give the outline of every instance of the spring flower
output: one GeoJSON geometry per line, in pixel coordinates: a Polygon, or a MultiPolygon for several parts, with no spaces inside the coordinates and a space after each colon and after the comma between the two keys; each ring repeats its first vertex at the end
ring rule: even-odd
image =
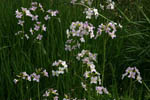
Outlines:
{"type": "Polygon", "coordinates": [[[31,10],[26,9],[28,8],[23,8],[22,6],[22,11],[25,12],[26,16],[32,17],[33,16],[30,11],[31,10]]]}
{"type": "Polygon", "coordinates": [[[81,0],[81,2],[79,3],[85,4],[91,6],[93,2],[93,0],[81,0]]]}
{"type": "Polygon", "coordinates": [[[17,31],[19,32],[15,33],[15,35],[17,35],[21,34],[20,37],[21,35],[21,39],[29,39],[29,36],[34,37],[30,39],[39,40],[41,40],[43,36],[44,35],[40,35],[38,31],[41,31],[42,34],[43,31],[46,32],[46,28],[45,23],[44,25],[41,21],[42,19],[49,20],[50,18],[50,16],[55,16],[59,13],[58,12],[57,10],[52,11],[54,10],[50,10],[50,12],[45,12],[44,8],[43,7],[40,3],[34,2],[32,2],[30,7],[28,8],[21,7],[21,11],[20,11],[17,9],[15,13],[16,17],[18,20],[18,24],[22,26],[23,27],[26,21],[26,18],[24,17],[29,17],[28,19],[30,18],[33,22],[33,24],[31,24],[33,28],[27,29],[32,34],[30,35],[28,34],[26,30],[24,30],[24,32],[17,31]],[[34,12],[37,10],[35,9],[40,9],[41,11],[40,10],[41,15],[46,15],[45,17],[41,16],[39,16],[38,12],[34,12]],[[23,18],[21,17],[24,16],[23,18]],[[34,32],[35,34],[32,33],[34,32]],[[37,15],[34,15],[35,14],[37,15]]]}
{"type": "Polygon", "coordinates": [[[77,0],[71,0],[72,5],[73,4],[77,2],[77,0]]]}
{"type": "Polygon", "coordinates": [[[18,24],[22,26],[23,26],[24,22],[25,21],[19,20],[18,24]]]}
{"type": "Polygon", "coordinates": [[[40,76],[40,75],[35,74],[37,73],[32,73],[31,76],[33,77],[33,81],[39,82],[40,76]]]}
{"type": "Polygon", "coordinates": [[[103,11],[104,9],[104,5],[100,4],[100,7],[103,11]]]}
{"type": "Polygon", "coordinates": [[[48,15],[47,14],[44,18],[46,21],[50,19],[50,16],[48,15]]]}
{"type": "Polygon", "coordinates": [[[112,0],[107,0],[107,4],[109,5],[106,6],[106,10],[107,9],[113,10],[115,5],[115,1],[114,3],[112,0]]]}
{"type": "Polygon", "coordinates": [[[18,81],[19,80],[15,79],[13,81],[16,85],[18,81]]]}
{"type": "Polygon", "coordinates": [[[116,27],[117,23],[113,22],[110,22],[106,25],[103,24],[99,25],[99,26],[97,30],[97,34],[95,38],[95,39],[102,34],[103,31],[109,35],[109,37],[110,35],[113,40],[116,36],[116,34],[115,34],[117,30],[116,31],[116,27]]]}
{"type": "Polygon", "coordinates": [[[25,37],[28,41],[29,37],[28,34],[25,34],[25,37]]]}
{"type": "Polygon", "coordinates": [[[48,72],[47,73],[46,68],[43,72],[43,75],[47,77],[49,77],[48,72]]]}
{"type": "Polygon", "coordinates": [[[43,37],[43,35],[39,34],[38,35],[36,39],[39,40],[41,40],[43,37]]]}
{"type": "Polygon", "coordinates": [[[35,25],[34,29],[35,31],[39,31],[40,27],[40,26],[35,24],[34,27],[35,25]]]}
{"type": "Polygon", "coordinates": [[[46,31],[46,28],[44,23],[42,26],[42,30],[45,31],[46,31]]]}
{"type": "Polygon", "coordinates": [[[109,93],[106,88],[105,88],[102,86],[98,86],[97,85],[96,90],[98,94],[104,94],[102,93],[107,94],[109,93]]]}
{"type": "Polygon", "coordinates": [[[31,27],[30,30],[29,30],[31,34],[32,36],[33,34],[33,29],[31,27]]]}
{"type": "Polygon", "coordinates": [[[87,91],[86,84],[85,85],[82,81],[81,84],[85,91],[87,91]]]}
{"type": "Polygon", "coordinates": [[[91,83],[97,84],[97,77],[91,77],[91,82],[89,83],[93,84],[91,83]]]}
{"type": "Polygon", "coordinates": [[[141,79],[142,81],[142,79],[140,75],[140,74],[139,70],[135,67],[128,67],[125,72],[122,76],[122,78],[123,80],[126,75],[128,78],[136,79],[139,83],[142,83],[141,79]]]}
{"type": "Polygon", "coordinates": [[[57,16],[58,12],[57,10],[54,11],[49,9],[47,12],[50,14],[52,15],[50,16],[57,16]]]}
{"type": "Polygon", "coordinates": [[[57,70],[52,70],[52,76],[59,76],[60,74],[64,74],[65,71],[68,72],[68,64],[67,66],[66,61],[59,60],[54,62],[53,62],[52,66],[53,66],[58,68],[54,68],[57,70]]]}
{"type": "Polygon", "coordinates": [[[86,19],[91,19],[92,16],[95,16],[96,19],[99,15],[98,10],[99,9],[94,8],[85,8],[84,12],[82,12],[86,14],[86,19]]]}
{"type": "Polygon", "coordinates": [[[21,11],[20,13],[17,8],[16,13],[16,18],[19,18],[17,19],[22,18],[23,15],[21,11]]]}
{"type": "Polygon", "coordinates": [[[52,99],[54,100],[58,100],[59,98],[60,97],[56,96],[52,99]]]}
{"type": "Polygon", "coordinates": [[[32,21],[35,21],[33,20],[37,21],[38,19],[38,15],[33,16],[35,15],[32,16],[32,21]]]}

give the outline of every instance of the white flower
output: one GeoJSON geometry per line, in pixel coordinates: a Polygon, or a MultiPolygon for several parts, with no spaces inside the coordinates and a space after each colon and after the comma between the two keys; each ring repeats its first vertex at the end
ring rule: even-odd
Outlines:
{"type": "Polygon", "coordinates": [[[103,11],[104,9],[104,5],[100,4],[100,7],[103,11]]]}
{"type": "Polygon", "coordinates": [[[48,97],[50,93],[49,91],[45,91],[45,93],[43,95],[44,97],[48,97]]]}
{"type": "Polygon", "coordinates": [[[13,81],[16,85],[18,81],[19,80],[15,79],[13,81]]]}
{"type": "Polygon", "coordinates": [[[25,21],[19,20],[18,24],[22,26],[23,26],[24,22],[25,21]]]}
{"type": "Polygon", "coordinates": [[[89,83],[93,84],[91,83],[97,84],[97,76],[93,77],[91,77],[91,82],[89,83]]]}
{"type": "Polygon", "coordinates": [[[86,90],[84,91],[87,91],[86,84],[85,85],[82,81],[81,83],[82,87],[86,90]]]}
{"type": "Polygon", "coordinates": [[[43,72],[44,76],[49,77],[48,72],[47,73],[46,68],[43,72]]]}
{"type": "Polygon", "coordinates": [[[102,93],[108,94],[109,93],[107,89],[102,86],[96,86],[96,90],[98,94],[104,94],[102,93]]]}
{"type": "Polygon", "coordinates": [[[45,31],[46,31],[46,28],[44,23],[42,26],[42,30],[45,31]]]}
{"type": "Polygon", "coordinates": [[[33,73],[31,76],[33,77],[33,81],[39,82],[40,77],[41,76],[36,74],[36,73],[33,73]]]}
{"type": "Polygon", "coordinates": [[[38,35],[36,38],[37,40],[41,40],[43,37],[43,35],[39,34],[38,35]]]}
{"type": "Polygon", "coordinates": [[[38,19],[38,15],[33,16],[35,15],[32,16],[32,21],[35,21],[33,20],[37,21],[38,19]]]}
{"type": "Polygon", "coordinates": [[[95,9],[94,7],[93,11],[95,15],[96,19],[98,17],[99,13],[98,14],[98,9],[95,9]]]}
{"type": "Polygon", "coordinates": [[[29,38],[28,34],[25,34],[26,39],[28,40],[29,38]]]}
{"type": "Polygon", "coordinates": [[[50,19],[49,15],[46,15],[44,18],[46,21],[50,19]]]}
{"type": "Polygon", "coordinates": [[[91,71],[86,71],[84,74],[85,79],[86,78],[91,77],[89,76],[90,72],[91,71]]]}
{"type": "Polygon", "coordinates": [[[17,8],[16,13],[16,18],[22,18],[23,15],[21,11],[20,13],[17,8]]]}
{"type": "Polygon", "coordinates": [[[142,83],[141,79],[142,81],[142,79],[140,75],[138,75],[136,79],[139,83],[142,83]]]}
{"type": "Polygon", "coordinates": [[[31,27],[30,30],[29,30],[31,34],[32,35],[33,35],[33,31],[31,27]]]}
{"type": "Polygon", "coordinates": [[[60,97],[56,96],[52,99],[54,100],[58,100],[59,98],[60,97]]]}

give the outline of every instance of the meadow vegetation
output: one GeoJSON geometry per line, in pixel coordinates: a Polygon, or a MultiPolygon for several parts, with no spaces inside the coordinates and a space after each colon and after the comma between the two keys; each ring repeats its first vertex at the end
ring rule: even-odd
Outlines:
{"type": "Polygon", "coordinates": [[[150,100],[150,24],[150,0],[0,0],[0,68],[0,100],[150,100]]]}

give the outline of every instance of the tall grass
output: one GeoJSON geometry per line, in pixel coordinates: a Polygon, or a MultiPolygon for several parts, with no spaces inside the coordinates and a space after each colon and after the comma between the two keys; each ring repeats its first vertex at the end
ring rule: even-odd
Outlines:
{"type": "MultiPolygon", "coordinates": [[[[122,1],[116,0],[116,7],[115,11],[104,11],[100,12],[101,16],[97,19],[87,20],[95,26],[108,21],[108,19],[121,23],[124,27],[116,33],[117,37],[115,39],[111,39],[110,37],[106,40],[100,37],[98,39],[94,40],[87,39],[80,49],[71,52],[65,51],[65,41],[67,40],[66,31],[68,29],[72,22],[79,21],[86,21],[85,16],[82,12],[84,7],[79,5],[74,5],[70,4],[70,0],[37,0],[37,1],[41,3],[45,9],[56,9],[59,11],[59,15],[46,23],[47,27],[47,32],[42,41],[38,42],[23,40],[18,37],[14,35],[20,28],[17,24],[17,20],[15,17],[15,13],[16,9],[23,7],[29,7],[31,2],[35,0],[1,0],[0,7],[0,72],[0,100],[43,100],[42,97],[43,93],[49,88],[57,89],[61,100],[62,100],[65,94],[75,97],[80,98],[87,98],[87,100],[114,100],[112,99],[121,100],[150,100],[150,76],[149,72],[150,58],[150,19],[149,0],[136,0],[134,1],[130,0],[122,1]],[[76,60],[77,53],[81,52],[81,49],[87,49],[94,53],[98,53],[96,69],[102,74],[103,85],[107,87],[108,90],[111,94],[108,96],[98,96],[90,91],[85,92],[81,86],[82,77],[83,72],[82,63],[76,60]],[[16,84],[15,85],[13,81],[17,74],[24,71],[28,73],[32,73],[36,69],[41,67],[45,69],[49,72],[49,78],[42,77],[39,83],[34,82],[30,82],[23,80],[16,84]],[[141,84],[134,82],[130,86],[130,80],[126,79],[121,81],[121,77],[125,69],[129,66],[137,66],[141,73],[143,80],[143,84],[141,84]],[[65,60],[69,66],[68,71],[69,72],[59,77],[55,77],[51,76],[52,64],[54,61],[60,59],[65,60]]],[[[100,2],[106,2],[103,0],[95,0],[93,4],[94,7],[99,7],[100,2]]],[[[29,26],[33,22],[28,22],[29,26]]]]}

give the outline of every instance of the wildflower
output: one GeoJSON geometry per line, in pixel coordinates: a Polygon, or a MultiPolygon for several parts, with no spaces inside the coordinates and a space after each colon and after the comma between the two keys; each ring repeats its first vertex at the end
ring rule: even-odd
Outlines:
{"type": "Polygon", "coordinates": [[[32,17],[33,16],[30,11],[31,10],[26,9],[28,8],[23,8],[22,6],[22,11],[25,12],[26,16],[32,17]]]}
{"type": "Polygon", "coordinates": [[[104,94],[102,93],[108,94],[109,93],[106,88],[105,88],[102,86],[96,86],[96,90],[98,94],[104,94]]]}
{"type": "Polygon", "coordinates": [[[34,29],[35,31],[39,31],[40,27],[40,26],[35,24],[34,27],[35,25],[34,29]]]}
{"type": "Polygon", "coordinates": [[[122,76],[122,78],[123,80],[126,75],[128,78],[136,79],[139,83],[142,83],[141,79],[142,81],[142,79],[140,75],[140,74],[139,70],[135,67],[128,67],[125,72],[122,76]]]}
{"type": "Polygon", "coordinates": [[[29,38],[28,34],[25,34],[26,39],[28,40],[29,38]]]}
{"type": "Polygon", "coordinates": [[[50,93],[49,91],[45,91],[45,93],[43,95],[44,97],[48,97],[50,93]]]}
{"type": "Polygon", "coordinates": [[[46,68],[43,72],[43,75],[47,77],[49,77],[48,72],[47,73],[46,68]]]}
{"type": "Polygon", "coordinates": [[[86,90],[84,91],[87,91],[86,84],[85,85],[82,81],[81,83],[82,87],[86,90]]]}
{"type": "Polygon", "coordinates": [[[24,22],[25,21],[19,20],[18,24],[22,26],[23,26],[24,22]]]}
{"type": "Polygon", "coordinates": [[[42,30],[45,31],[46,31],[46,28],[44,23],[42,26],[42,30]]]}
{"type": "Polygon", "coordinates": [[[91,71],[86,71],[84,74],[85,79],[86,78],[91,77],[89,76],[90,72],[91,71]]]}
{"type": "Polygon", "coordinates": [[[54,100],[58,100],[59,98],[60,97],[56,96],[52,99],[54,100]]]}
{"type": "Polygon", "coordinates": [[[64,74],[65,70],[67,73],[68,69],[68,64],[67,66],[66,61],[58,60],[59,61],[55,61],[52,65],[53,66],[58,66],[56,71],[54,70],[52,70],[52,75],[55,76],[59,76],[60,74],[64,74]]]}
{"type": "Polygon", "coordinates": [[[71,0],[72,5],[73,4],[77,2],[77,0],[71,0]]]}
{"type": "Polygon", "coordinates": [[[103,11],[104,9],[104,5],[100,4],[100,7],[103,11]]]}
{"type": "Polygon", "coordinates": [[[30,30],[29,30],[31,34],[32,35],[33,35],[33,31],[31,27],[30,30]]]}
{"type": "Polygon", "coordinates": [[[38,19],[38,15],[33,16],[35,15],[32,16],[32,21],[35,21],[33,20],[37,21],[38,19]]]}
{"type": "Polygon", "coordinates": [[[48,15],[47,14],[44,18],[46,21],[50,19],[50,16],[48,15]]]}
{"type": "Polygon", "coordinates": [[[31,6],[33,7],[29,8],[31,11],[34,11],[38,8],[35,6],[31,6]]]}
{"type": "Polygon", "coordinates": [[[97,84],[97,77],[91,77],[91,82],[89,83],[93,84],[91,83],[97,84]]]}
{"type": "Polygon", "coordinates": [[[19,80],[15,79],[12,81],[16,84],[17,84],[19,80]]]}
{"type": "Polygon", "coordinates": [[[107,0],[107,4],[108,4],[106,8],[112,10],[114,9],[115,4],[116,3],[111,0],[107,0]]]}
{"type": "Polygon", "coordinates": [[[39,34],[38,35],[36,38],[37,40],[41,40],[43,37],[43,35],[39,34]]]}
{"type": "Polygon", "coordinates": [[[39,3],[40,10],[44,12],[43,6],[39,3]]]}
{"type": "Polygon", "coordinates": [[[21,11],[20,13],[17,8],[16,13],[16,18],[22,18],[23,15],[21,11]]]}
{"type": "Polygon", "coordinates": [[[56,16],[58,12],[57,10],[55,11],[51,11],[51,16],[56,16]]]}
{"type": "Polygon", "coordinates": [[[31,74],[32,78],[33,76],[33,81],[39,82],[40,76],[41,75],[37,75],[36,73],[31,74]]]}

